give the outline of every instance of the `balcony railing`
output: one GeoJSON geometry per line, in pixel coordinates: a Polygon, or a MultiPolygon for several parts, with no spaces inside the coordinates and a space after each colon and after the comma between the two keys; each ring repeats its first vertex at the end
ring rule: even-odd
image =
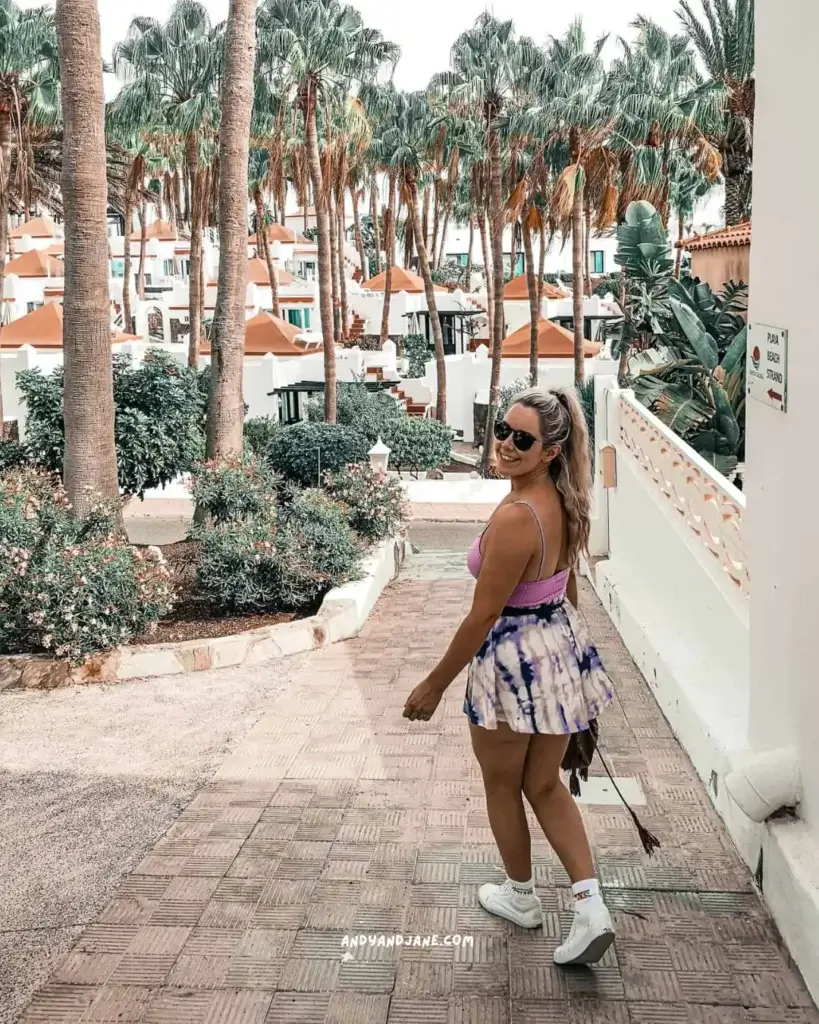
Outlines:
{"type": "Polygon", "coordinates": [[[630,391],[621,391],[619,399],[620,442],[641,467],[657,489],[711,556],[730,589],[745,601],[749,599],[750,587],[746,550],[743,534],[744,495],[639,402],[630,391]]]}

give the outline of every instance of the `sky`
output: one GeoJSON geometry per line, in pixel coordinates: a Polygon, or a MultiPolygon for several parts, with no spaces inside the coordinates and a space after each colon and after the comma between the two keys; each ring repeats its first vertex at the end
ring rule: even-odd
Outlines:
{"type": "MultiPolygon", "coordinates": [[[[541,44],[551,35],[561,35],[575,16],[581,14],[589,37],[594,39],[606,33],[610,33],[609,54],[616,52],[616,36],[631,35],[629,24],[637,14],[646,14],[670,30],[679,27],[676,16],[677,0],[562,0],[559,4],[545,0],[520,0],[516,4],[506,0],[492,4],[484,0],[351,0],[370,26],[381,30],[386,37],[400,45],[403,53],[395,75],[396,86],[403,89],[424,88],[433,73],[447,68],[450,49],[457,35],[470,26],[481,12],[488,8],[499,18],[514,18],[519,34],[528,35],[541,44]]],[[[173,0],[98,0],[101,17],[103,56],[110,57],[114,43],[124,37],[131,19],[138,14],[165,19],[173,0]]],[[[228,9],[228,0],[203,0],[215,21],[225,19],[228,9]]],[[[22,0],[23,7],[41,6],[41,0],[22,0]]]]}

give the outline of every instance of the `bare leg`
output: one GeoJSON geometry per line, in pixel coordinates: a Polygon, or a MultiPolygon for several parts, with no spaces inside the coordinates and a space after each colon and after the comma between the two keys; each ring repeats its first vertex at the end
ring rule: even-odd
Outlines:
{"type": "Polygon", "coordinates": [[[513,732],[506,724],[499,724],[496,731],[470,725],[473,749],[482,771],[490,825],[508,877],[515,881],[527,882],[532,878],[531,843],[522,796],[523,775],[530,736],[513,732]]]}
{"type": "Polygon", "coordinates": [[[594,878],[595,874],[592,856],[579,808],[560,779],[559,771],[568,743],[568,736],[538,735],[530,738],[523,774],[523,791],[546,837],[573,883],[594,878]]]}

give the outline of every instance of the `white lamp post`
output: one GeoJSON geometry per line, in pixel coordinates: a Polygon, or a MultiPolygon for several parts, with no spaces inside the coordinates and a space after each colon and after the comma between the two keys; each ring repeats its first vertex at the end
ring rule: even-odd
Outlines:
{"type": "Polygon", "coordinates": [[[389,462],[389,457],[391,453],[391,449],[387,447],[379,436],[378,440],[369,452],[369,456],[371,468],[376,472],[387,473],[389,462]]]}

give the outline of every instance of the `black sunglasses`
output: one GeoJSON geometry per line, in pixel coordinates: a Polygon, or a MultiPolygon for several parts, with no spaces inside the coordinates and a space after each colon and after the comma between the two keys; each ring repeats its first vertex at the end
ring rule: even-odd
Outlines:
{"type": "Polygon", "coordinates": [[[516,449],[522,452],[529,451],[539,439],[525,431],[519,430],[515,430],[507,423],[503,420],[498,420],[494,426],[494,436],[497,441],[502,443],[511,437],[514,445],[516,449]]]}

